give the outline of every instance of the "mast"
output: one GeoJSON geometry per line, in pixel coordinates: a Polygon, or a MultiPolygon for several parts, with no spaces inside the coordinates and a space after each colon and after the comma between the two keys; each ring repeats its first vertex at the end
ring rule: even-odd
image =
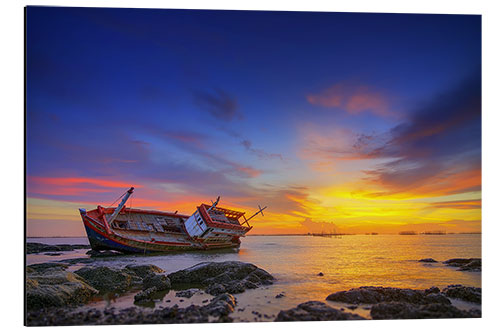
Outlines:
{"type": "Polygon", "coordinates": [[[122,200],[118,206],[110,217],[108,221],[107,220],[108,225],[111,225],[114,220],[117,216],[134,190],[134,187],[131,187],[126,193],[122,200]]]}
{"type": "Polygon", "coordinates": [[[214,209],[218,204],[220,200],[220,196],[218,196],[216,201],[214,203],[212,200],[212,205],[211,207],[206,210],[209,211],[210,211],[214,209]]]}
{"type": "Polygon", "coordinates": [[[264,216],[263,211],[264,210],[268,207],[266,206],[263,208],[260,207],[260,205],[258,205],[259,209],[259,211],[258,211],[250,217],[248,219],[244,217],[245,218],[245,222],[243,223],[245,223],[249,226],[250,226],[248,222],[249,221],[260,213],[260,215],[261,213],[263,217],[264,216]]]}

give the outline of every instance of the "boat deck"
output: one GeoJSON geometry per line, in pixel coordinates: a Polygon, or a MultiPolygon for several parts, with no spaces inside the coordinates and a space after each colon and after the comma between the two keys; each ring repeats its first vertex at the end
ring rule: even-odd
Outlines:
{"type": "Polygon", "coordinates": [[[144,231],[126,230],[114,229],[113,227],[113,232],[117,235],[124,238],[130,239],[134,239],[140,241],[151,242],[149,241],[172,243],[183,243],[188,241],[187,235],[183,233],[176,233],[152,232],[144,231]]]}
{"type": "MultiPolygon", "coordinates": [[[[126,213],[119,214],[111,226],[113,230],[140,231],[160,233],[183,233],[183,225],[184,219],[179,217],[174,217],[151,214],[124,212],[126,213]]],[[[105,214],[106,220],[110,218],[111,214],[105,214]]]]}

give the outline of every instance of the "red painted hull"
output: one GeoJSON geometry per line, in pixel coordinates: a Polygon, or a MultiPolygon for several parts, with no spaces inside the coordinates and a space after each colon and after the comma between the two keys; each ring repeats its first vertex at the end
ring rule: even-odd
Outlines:
{"type": "MultiPolygon", "coordinates": [[[[231,242],[217,243],[210,243],[202,242],[192,238],[183,230],[174,233],[162,232],[129,231],[113,230],[108,231],[103,220],[99,217],[101,210],[97,209],[89,212],[82,210],[80,212],[90,244],[93,250],[113,250],[128,253],[142,253],[165,252],[185,251],[233,248],[239,247],[240,243],[239,238],[235,238],[231,242]]],[[[133,210],[132,213],[138,213],[157,216],[158,215],[165,215],[183,218],[186,216],[152,211],[133,210]]]]}

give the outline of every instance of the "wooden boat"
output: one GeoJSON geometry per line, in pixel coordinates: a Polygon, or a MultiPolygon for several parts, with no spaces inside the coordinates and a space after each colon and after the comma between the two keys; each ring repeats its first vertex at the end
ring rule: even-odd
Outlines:
{"type": "Polygon", "coordinates": [[[196,250],[203,250],[221,248],[234,248],[240,245],[240,237],[244,237],[252,228],[248,222],[268,207],[261,208],[249,218],[245,218],[245,212],[241,212],[224,208],[218,207],[220,196],[212,205],[202,204],[196,208],[195,212],[190,216],[177,213],[127,208],[124,205],[135,189],[131,187],[123,196],[120,204],[116,207],[105,208],[100,206],[93,210],[79,209],[88,238],[92,249],[97,251],[104,250],[113,250],[128,253],[143,253],[196,250]]]}

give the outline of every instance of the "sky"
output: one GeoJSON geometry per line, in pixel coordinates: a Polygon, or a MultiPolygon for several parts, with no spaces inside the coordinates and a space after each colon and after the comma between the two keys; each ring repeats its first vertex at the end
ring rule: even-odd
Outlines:
{"type": "Polygon", "coordinates": [[[40,7],[29,6],[26,17],[26,160],[27,236],[83,236],[85,232],[77,208],[93,209],[98,205],[109,206],[132,185],[137,189],[126,206],[192,214],[197,206],[221,196],[221,206],[253,213],[259,205],[267,205],[265,216],[253,219],[252,234],[285,234],[332,231],[350,233],[417,231],[481,232],[481,17],[476,15],[396,14],[236,11],[217,11],[40,7]]]}

